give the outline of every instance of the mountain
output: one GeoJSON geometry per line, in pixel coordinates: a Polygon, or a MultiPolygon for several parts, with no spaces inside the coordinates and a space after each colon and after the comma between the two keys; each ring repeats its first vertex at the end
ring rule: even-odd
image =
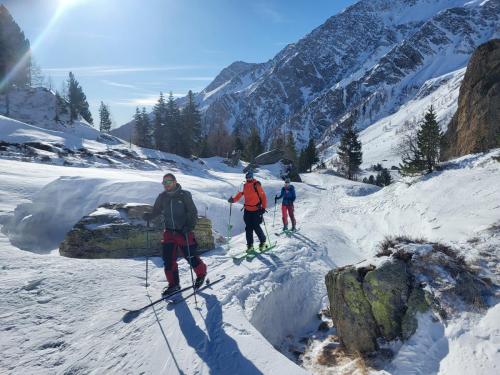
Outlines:
{"type": "Polygon", "coordinates": [[[377,120],[393,112],[402,104],[413,98],[425,81],[465,66],[473,51],[478,45],[499,34],[500,1],[427,0],[367,1],[363,0],[330,18],[322,25],[297,42],[286,47],[267,63],[248,66],[239,73],[225,81],[219,77],[197,96],[204,111],[205,126],[222,122],[232,129],[243,132],[252,127],[258,127],[263,137],[268,139],[284,129],[292,130],[302,144],[311,135],[320,140],[333,141],[339,125],[349,118],[353,118],[358,128],[365,128],[377,120]]]}

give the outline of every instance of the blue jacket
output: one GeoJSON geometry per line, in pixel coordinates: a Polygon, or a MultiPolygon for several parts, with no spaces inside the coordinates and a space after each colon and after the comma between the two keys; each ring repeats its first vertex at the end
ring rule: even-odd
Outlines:
{"type": "Polygon", "coordinates": [[[289,188],[287,189],[286,190],[284,186],[281,190],[281,191],[280,195],[275,198],[279,199],[283,198],[282,204],[285,205],[292,205],[296,198],[295,190],[293,185],[289,185],[289,188]]]}

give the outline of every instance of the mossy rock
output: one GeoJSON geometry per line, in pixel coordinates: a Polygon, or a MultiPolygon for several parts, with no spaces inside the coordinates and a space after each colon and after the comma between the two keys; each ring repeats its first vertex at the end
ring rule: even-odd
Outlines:
{"type": "Polygon", "coordinates": [[[371,307],[364,295],[360,274],[354,266],[341,269],[333,270],[328,273],[325,278],[330,304],[331,313],[334,324],[341,339],[348,352],[371,352],[377,350],[377,344],[376,339],[378,335],[378,330],[377,325],[371,313],[371,307]]]}
{"type": "MultiPolygon", "coordinates": [[[[81,219],[66,236],[59,249],[61,255],[69,257],[82,258],[125,258],[145,256],[161,256],[161,241],[163,230],[161,219],[155,219],[150,223],[150,227],[146,227],[146,223],[142,219],[143,213],[152,211],[152,205],[138,205],[112,204],[108,203],[100,206],[97,210],[81,219]]],[[[205,217],[199,217],[194,233],[198,246],[198,253],[214,249],[215,245],[212,230],[211,221],[205,217]]]]}
{"type": "Polygon", "coordinates": [[[401,336],[401,323],[408,298],[410,279],[406,269],[406,265],[403,261],[396,259],[391,259],[374,270],[367,273],[364,279],[363,288],[365,296],[371,307],[373,316],[379,327],[381,335],[387,340],[391,340],[401,336]]]}
{"type": "Polygon", "coordinates": [[[430,306],[428,302],[426,297],[426,293],[419,287],[415,287],[411,292],[408,300],[406,312],[401,322],[402,336],[403,339],[406,340],[415,333],[418,326],[417,313],[422,313],[427,312],[430,306]]]}

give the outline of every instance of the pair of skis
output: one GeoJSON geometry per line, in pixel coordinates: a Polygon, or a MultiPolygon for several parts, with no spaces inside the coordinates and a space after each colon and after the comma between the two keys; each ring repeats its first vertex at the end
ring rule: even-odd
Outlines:
{"type": "Polygon", "coordinates": [[[124,323],[128,323],[134,319],[140,314],[147,309],[163,301],[167,302],[174,305],[186,300],[191,297],[200,292],[225,279],[225,275],[222,275],[211,281],[207,279],[204,286],[200,287],[189,294],[183,297],[181,293],[195,288],[193,285],[188,286],[168,295],[162,297],[138,309],[122,309],[126,312],[122,319],[124,323]]]}
{"type": "Polygon", "coordinates": [[[287,230],[283,230],[280,232],[275,233],[276,236],[286,235],[288,237],[292,236],[295,233],[299,232],[299,229],[291,230],[285,229],[287,230]]]}
{"type": "Polygon", "coordinates": [[[248,249],[243,253],[237,254],[232,256],[233,260],[236,262],[240,262],[244,260],[250,261],[254,258],[260,254],[266,253],[267,252],[275,248],[276,247],[276,243],[271,243],[273,244],[266,244],[263,249],[254,248],[250,249],[248,249]]]}

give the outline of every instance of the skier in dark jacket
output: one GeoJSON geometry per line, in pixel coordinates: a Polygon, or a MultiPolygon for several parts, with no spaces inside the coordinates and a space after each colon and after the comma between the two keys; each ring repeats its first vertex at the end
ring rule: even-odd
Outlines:
{"type": "Polygon", "coordinates": [[[183,190],[173,174],[169,173],[163,176],[164,191],[160,193],[155,202],[151,213],[144,213],[143,219],[149,221],[162,214],[164,223],[164,230],[162,242],[162,256],[164,263],[164,271],[169,285],[161,294],[168,295],[180,289],[180,284],[177,260],[177,256],[181,255],[189,262],[197,276],[194,287],[199,288],[203,283],[207,272],[207,268],[197,253],[197,243],[193,231],[198,220],[197,210],[190,192],[183,190]]]}
{"type": "Polygon", "coordinates": [[[239,192],[235,196],[228,199],[229,203],[237,202],[243,195],[244,199],[244,217],[247,246],[247,250],[251,250],[253,247],[253,232],[255,231],[260,241],[259,248],[261,250],[265,247],[266,237],[260,225],[263,220],[263,215],[267,206],[267,198],[260,182],[254,179],[253,172],[250,171],[245,174],[246,182],[243,187],[243,191],[239,192]]]}
{"type": "Polygon", "coordinates": [[[291,230],[294,231],[296,230],[296,221],[294,215],[294,202],[296,198],[296,195],[294,186],[290,184],[290,179],[286,177],[284,187],[282,187],[281,192],[279,196],[275,196],[275,205],[278,200],[282,198],[282,211],[283,231],[288,230],[288,216],[289,214],[292,224],[291,230]]]}

